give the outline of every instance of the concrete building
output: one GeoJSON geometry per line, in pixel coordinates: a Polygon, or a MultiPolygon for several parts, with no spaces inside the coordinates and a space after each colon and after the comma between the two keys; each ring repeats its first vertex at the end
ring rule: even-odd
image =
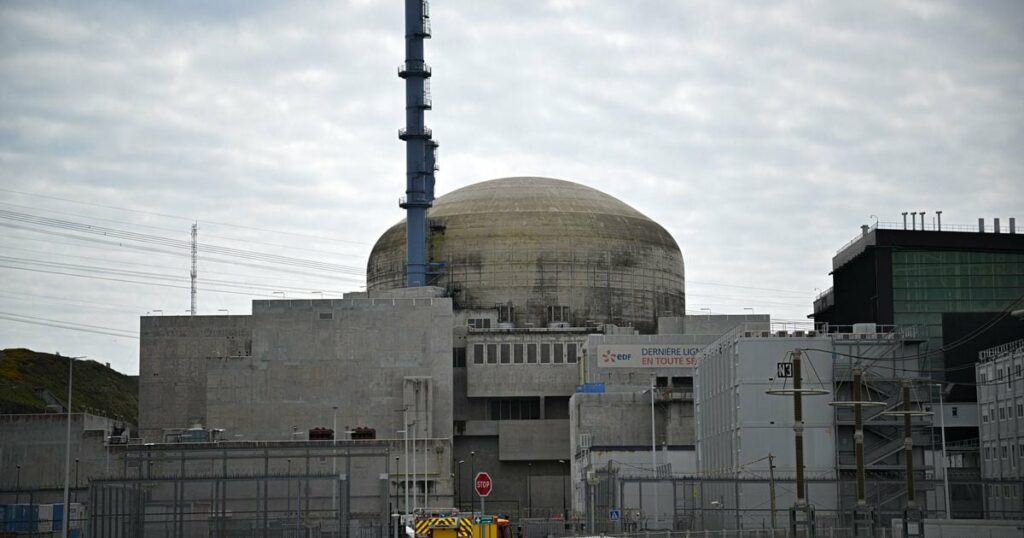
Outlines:
{"type": "MultiPolygon", "coordinates": [[[[1004,319],[1003,310],[1019,308],[1024,291],[1024,236],[1011,219],[1009,229],[999,227],[998,219],[988,226],[981,218],[977,227],[929,225],[901,226],[897,223],[878,223],[872,227],[864,226],[860,234],[840,249],[833,258],[831,270],[834,285],[815,299],[813,318],[818,325],[849,326],[858,323],[922,327],[930,353],[925,358],[923,369],[948,372],[942,380],[963,384],[951,392],[949,401],[974,402],[972,365],[979,351],[1014,338],[1019,328],[1013,319],[1004,319]],[[983,327],[983,333],[960,343],[961,338],[983,327]]],[[[972,437],[974,432],[963,432],[972,437]]]]}
{"type": "Polygon", "coordinates": [[[1024,429],[1024,339],[981,351],[976,368],[978,383],[978,407],[980,411],[980,442],[982,458],[981,472],[985,482],[984,497],[986,517],[1009,519],[1024,518],[1024,429]]]}
{"type": "MultiPolygon", "coordinates": [[[[953,517],[983,518],[978,430],[977,425],[963,418],[977,416],[974,365],[980,351],[1020,338],[1020,322],[1007,315],[1008,311],[1021,308],[1021,299],[1024,294],[1024,237],[1011,218],[1007,229],[996,219],[990,222],[980,219],[976,226],[941,225],[941,217],[932,223],[906,222],[906,213],[903,222],[863,226],[861,232],[833,256],[831,272],[834,285],[814,300],[814,319],[819,332],[849,331],[854,324],[869,322],[881,327],[918,327],[925,341],[919,367],[943,386],[931,388],[933,408],[938,409],[938,394],[941,390],[949,461],[960,481],[951,484],[952,513],[953,517]]],[[[943,437],[936,421],[935,438],[943,437]]]]}
{"type": "Polygon", "coordinates": [[[694,476],[696,469],[693,378],[698,356],[705,347],[738,326],[766,332],[771,324],[767,314],[659,317],[659,335],[624,334],[618,330],[588,336],[586,357],[581,366],[581,384],[570,400],[572,500],[573,513],[593,516],[583,522],[602,530],[686,528],[691,521],[683,522],[678,515],[694,508],[692,499],[674,494],[675,484],[658,480],[677,475],[694,476]],[[603,527],[597,523],[611,510],[618,510],[626,525],[603,527]]]}
{"type": "MultiPolygon", "coordinates": [[[[901,384],[912,383],[911,409],[922,413],[930,403],[929,384],[919,382],[915,362],[920,353],[921,339],[901,331],[880,332],[870,323],[851,333],[782,332],[750,331],[742,327],[725,335],[699,355],[695,383],[698,471],[703,481],[700,498],[705,514],[719,512],[705,521],[706,528],[761,528],[772,523],[772,514],[765,501],[770,498],[771,476],[775,481],[776,522],[787,526],[795,499],[794,396],[784,390],[793,388],[791,364],[794,350],[800,350],[802,365],[802,388],[819,390],[825,394],[802,396],[804,464],[807,502],[814,507],[819,526],[850,527],[857,502],[853,409],[848,405],[831,406],[830,402],[852,402],[852,374],[855,368],[863,372],[862,401],[871,400],[879,405],[865,408],[863,430],[867,504],[874,512],[875,526],[901,514],[906,501],[906,460],[902,418],[888,415],[885,411],[902,408],[901,384]]],[[[934,417],[914,417],[912,433],[917,505],[934,513],[944,509],[937,452],[930,436],[934,417]]]]}
{"type": "Polygon", "coordinates": [[[100,484],[96,508],[114,520],[134,514],[124,525],[157,525],[152,531],[171,536],[232,528],[242,536],[256,531],[275,532],[298,525],[338,533],[339,513],[350,523],[344,531],[368,524],[379,531],[392,511],[425,505],[450,506],[454,503],[452,451],[453,415],[453,304],[439,289],[430,287],[348,295],[345,299],[253,301],[252,316],[152,316],[142,318],[140,353],[140,430],[145,449],[133,445],[118,451],[124,470],[116,479],[100,484]],[[140,512],[127,498],[113,494],[142,481],[155,481],[140,512]],[[270,511],[264,521],[227,514],[255,510],[270,511]],[[275,488],[283,482],[294,486],[293,497],[275,488]]]}
{"type": "MultiPolygon", "coordinates": [[[[486,505],[500,511],[538,516],[570,517],[572,501],[561,494],[573,485],[570,476],[570,398],[586,379],[587,335],[655,333],[659,317],[685,314],[683,258],[674,240],[662,227],[619,200],[583,185],[549,178],[521,177],[484,181],[436,198],[428,214],[430,263],[437,269],[431,283],[444,288],[455,308],[453,364],[455,457],[462,507],[468,508],[473,472],[486,469],[496,481],[486,505]]],[[[400,222],[383,234],[373,248],[367,267],[368,293],[373,294],[405,285],[405,222],[400,222]]]]}
{"type": "MultiPolygon", "coordinates": [[[[68,415],[63,413],[0,415],[0,503],[30,503],[30,494],[32,502],[43,503],[63,502],[64,468],[68,415]]],[[[125,424],[119,421],[86,413],[71,413],[70,484],[73,499],[83,500],[90,479],[107,475],[113,469],[118,469],[118,460],[106,450],[107,440],[112,434],[124,432],[125,424]]]]}
{"type": "Polygon", "coordinates": [[[359,426],[375,428],[380,438],[394,437],[404,429],[412,439],[454,439],[447,476],[441,467],[425,488],[469,509],[472,474],[486,469],[496,480],[488,505],[494,511],[542,516],[569,516],[561,491],[570,486],[570,398],[589,375],[587,340],[589,334],[654,332],[662,315],[684,312],[682,257],[674,241],[660,226],[614,198],[574,183],[541,178],[509,178],[474,185],[438,198],[429,214],[431,263],[439,269],[434,288],[403,288],[404,224],[385,232],[375,246],[368,265],[368,291],[332,301],[254,301],[252,316],[144,317],[142,323],[140,382],[140,432],[147,442],[173,441],[194,426],[217,433],[221,441],[300,440],[314,427],[328,427],[340,432],[359,426]],[[404,408],[410,425],[401,425],[404,408]]]}
{"type": "Polygon", "coordinates": [[[146,442],[162,442],[167,433],[176,433],[195,424],[223,431],[221,439],[258,440],[296,439],[315,427],[340,428],[371,427],[383,437],[392,437],[403,428],[402,410],[406,408],[413,438],[448,438],[452,432],[451,301],[434,288],[422,288],[418,297],[388,295],[370,299],[254,301],[252,316],[154,316],[142,318],[140,353],[140,434],[146,442]]]}

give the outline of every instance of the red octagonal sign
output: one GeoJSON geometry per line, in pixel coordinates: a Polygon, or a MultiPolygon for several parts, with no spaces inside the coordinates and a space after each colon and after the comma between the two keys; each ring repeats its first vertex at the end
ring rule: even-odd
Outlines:
{"type": "Polygon", "coordinates": [[[486,472],[478,472],[474,481],[474,488],[477,494],[481,497],[487,497],[491,492],[493,485],[490,475],[486,472]]]}

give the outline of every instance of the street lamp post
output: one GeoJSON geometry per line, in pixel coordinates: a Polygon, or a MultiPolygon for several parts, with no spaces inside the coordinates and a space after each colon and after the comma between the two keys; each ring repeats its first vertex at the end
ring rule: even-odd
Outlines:
{"type": "Polygon", "coordinates": [[[70,462],[71,440],[71,422],[72,400],[73,376],[73,360],[86,357],[68,357],[68,391],[66,420],[67,418],[66,435],[65,470],[63,500],[64,508],[62,519],[62,537],[67,538],[68,534],[70,490],[70,462]]]}
{"type": "Polygon", "coordinates": [[[658,514],[658,493],[657,470],[656,432],[655,413],[655,401],[656,379],[652,374],[651,379],[650,393],[651,415],[651,446],[652,468],[652,477],[655,479],[653,483],[654,489],[653,495],[654,507],[652,512],[655,525],[657,524],[658,514]]]}
{"type": "MultiPolygon", "coordinates": [[[[337,457],[336,442],[338,433],[337,428],[337,406],[332,406],[333,413],[332,424],[332,449],[331,453],[332,465],[332,480],[338,480],[337,465],[337,457]]],[[[337,487],[332,487],[332,508],[337,515],[339,508],[337,501],[337,487]]]]}
{"type": "MultiPolygon", "coordinates": [[[[399,431],[403,434],[404,442],[404,467],[403,486],[404,508],[404,512],[407,516],[409,513],[409,485],[408,481],[409,477],[408,444],[408,425],[399,431]]],[[[408,421],[404,419],[402,423],[407,423],[408,421]]],[[[403,413],[403,417],[405,417],[407,413],[403,413]]]]}
{"type": "Polygon", "coordinates": [[[462,487],[461,484],[461,467],[465,462],[464,460],[460,460],[457,462],[456,475],[456,483],[457,503],[457,507],[461,510],[462,505],[461,500],[462,487]]]}
{"type": "MultiPolygon", "coordinates": [[[[398,484],[397,479],[395,482],[396,491],[395,500],[395,509],[392,513],[391,518],[393,522],[394,530],[394,538],[398,538],[399,523],[398,518],[398,511],[397,507],[398,503],[398,494],[397,490],[398,484]]],[[[395,456],[396,465],[395,463],[396,473],[399,471],[399,464],[400,456],[395,456]]],[[[390,476],[389,479],[389,503],[391,494],[390,491],[390,476]]]]}
{"type": "Polygon", "coordinates": [[[79,458],[75,458],[75,481],[74,502],[77,502],[77,496],[79,485],[79,458]]]}
{"type": "MultiPolygon", "coordinates": [[[[412,471],[412,503],[413,511],[416,511],[417,501],[417,491],[418,487],[417,482],[416,455],[416,428],[413,428],[411,433],[412,451],[411,455],[412,471]]],[[[416,426],[416,420],[413,420],[412,423],[406,426],[407,429],[412,426],[416,426]]]]}
{"type": "MultiPolygon", "coordinates": [[[[475,451],[471,451],[471,475],[470,473],[471,481],[475,481],[476,472],[475,469],[475,451]]],[[[472,491],[475,493],[475,483],[473,483],[472,491]]],[[[470,502],[471,512],[472,510],[473,502],[470,502]]]]}
{"type": "Polygon", "coordinates": [[[532,508],[532,463],[528,463],[528,479],[527,488],[528,506],[527,517],[533,517],[532,508]]]}
{"type": "Polygon", "coordinates": [[[563,464],[562,485],[562,490],[563,512],[562,511],[563,522],[568,521],[567,505],[566,500],[566,490],[565,486],[567,478],[568,473],[567,468],[567,464],[566,460],[558,460],[559,464],[563,464]]]}

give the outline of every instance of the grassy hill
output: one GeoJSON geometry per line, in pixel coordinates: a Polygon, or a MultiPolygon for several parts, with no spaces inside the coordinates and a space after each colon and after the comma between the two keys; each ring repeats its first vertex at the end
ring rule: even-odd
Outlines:
{"type": "MultiPolygon", "coordinates": [[[[45,412],[49,403],[65,404],[67,396],[68,358],[19,348],[0,350],[0,414],[45,412]]],[[[138,407],[138,377],[123,374],[91,360],[76,360],[74,365],[73,412],[87,412],[103,416],[119,418],[137,425],[138,407]]]]}

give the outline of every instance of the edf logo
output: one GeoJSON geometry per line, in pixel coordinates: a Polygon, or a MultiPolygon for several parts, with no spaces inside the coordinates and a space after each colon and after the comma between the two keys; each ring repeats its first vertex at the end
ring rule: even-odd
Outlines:
{"type": "Polygon", "coordinates": [[[618,361],[627,361],[631,359],[631,354],[627,353],[621,353],[617,354],[612,352],[610,351],[605,351],[602,355],[602,361],[605,363],[614,363],[618,361]]]}

